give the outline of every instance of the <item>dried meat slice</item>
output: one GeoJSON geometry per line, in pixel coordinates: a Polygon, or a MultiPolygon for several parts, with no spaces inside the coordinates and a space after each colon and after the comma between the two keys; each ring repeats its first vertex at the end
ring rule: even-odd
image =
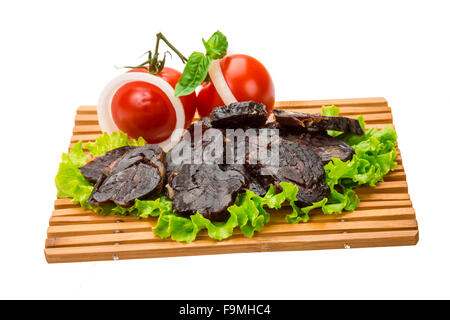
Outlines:
{"type": "Polygon", "coordinates": [[[201,130],[202,133],[208,129],[212,128],[211,119],[208,117],[204,117],[193,123],[187,128],[187,132],[192,136],[194,135],[195,129],[198,126],[201,130]]]}
{"type": "Polygon", "coordinates": [[[257,128],[263,127],[267,119],[266,105],[252,101],[246,101],[244,102],[237,102],[224,106],[217,107],[212,110],[210,117],[212,126],[216,128],[257,128]]]}
{"type": "Polygon", "coordinates": [[[137,147],[127,152],[120,158],[114,162],[103,172],[101,177],[97,182],[87,202],[93,205],[99,205],[110,202],[126,207],[131,206],[135,199],[144,199],[157,194],[161,192],[165,175],[165,168],[164,163],[165,159],[165,155],[162,149],[157,145],[148,145],[141,147],[137,147]]]}
{"type": "Polygon", "coordinates": [[[87,164],[79,169],[83,175],[88,181],[92,183],[96,183],[100,178],[105,169],[106,169],[114,162],[120,158],[126,153],[137,147],[127,146],[117,148],[107,152],[105,155],[96,157],[89,159],[87,164]]]}
{"type": "Polygon", "coordinates": [[[332,130],[357,134],[362,136],[364,132],[358,120],[337,116],[326,116],[315,114],[302,113],[277,109],[274,109],[273,112],[277,121],[282,127],[297,128],[303,128],[309,131],[316,131],[332,130]]]}
{"type": "Polygon", "coordinates": [[[229,215],[227,208],[234,203],[237,194],[245,185],[245,179],[243,175],[237,171],[233,170],[224,171],[216,164],[209,164],[203,163],[198,165],[192,164],[184,164],[176,174],[172,175],[167,186],[169,193],[173,202],[173,210],[178,213],[186,216],[194,214],[198,212],[211,221],[223,221],[227,219],[229,215]]]}
{"type": "Polygon", "coordinates": [[[258,178],[259,166],[255,165],[235,164],[230,164],[228,165],[222,165],[222,169],[226,171],[232,170],[236,171],[240,173],[244,176],[245,180],[246,188],[251,191],[253,191],[256,195],[260,196],[264,196],[266,194],[267,190],[258,178]]]}
{"type": "Polygon", "coordinates": [[[296,134],[291,133],[287,134],[281,134],[282,137],[288,140],[309,148],[318,154],[321,159],[323,166],[330,162],[332,158],[337,158],[345,162],[346,161],[351,160],[354,154],[354,149],[347,144],[341,140],[335,137],[330,136],[324,132],[304,132],[296,134]]]}
{"type": "Polygon", "coordinates": [[[169,151],[166,156],[166,163],[167,179],[174,173],[178,172],[183,164],[199,164],[202,162],[221,164],[224,152],[223,147],[225,134],[222,130],[214,128],[206,128],[202,126],[202,124],[197,122],[202,135],[198,137],[193,133],[189,135],[185,135],[182,140],[169,151]]]}
{"type": "MultiPolygon", "coordinates": [[[[326,181],[326,177],[320,157],[313,151],[309,148],[288,140],[280,138],[276,146],[279,151],[279,164],[263,164],[260,169],[259,179],[263,182],[263,186],[267,189],[272,183],[279,189],[280,187],[279,182],[290,182],[298,186],[299,190],[297,196],[299,206],[307,206],[324,198],[329,196],[330,191],[326,181]]],[[[276,144],[273,144],[269,147],[274,148],[276,144]]]]}

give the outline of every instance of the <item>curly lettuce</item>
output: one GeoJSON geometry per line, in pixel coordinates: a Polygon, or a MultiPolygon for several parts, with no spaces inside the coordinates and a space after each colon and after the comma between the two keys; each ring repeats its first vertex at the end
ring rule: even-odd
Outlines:
{"type": "Polygon", "coordinates": [[[84,177],[78,169],[86,163],[88,155],[83,152],[82,143],[80,142],[74,145],[68,154],[62,154],[62,160],[59,166],[58,172],[55,179],[55,183],[58,191],[58,197],[66,197],[72,198],[72,202],[75,204],[80,204],[83,208],[91,209],[89,205],[86,203],[93,188],[93,187],[84,177]]]}

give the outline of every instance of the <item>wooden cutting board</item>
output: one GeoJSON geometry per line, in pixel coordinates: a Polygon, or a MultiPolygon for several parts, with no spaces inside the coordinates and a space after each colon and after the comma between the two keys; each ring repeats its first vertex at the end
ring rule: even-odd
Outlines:
{"type": "MultiPolygon", "coordinates": [[[[318,211],[312,213],[309,223],[291,224],[284,221],[288,208],[272,211],[270,222],[251,238],[247,238],[237,231],[231,238],[221,241],[216,241],[209,238],[204,230],[199,233],[197,240],[189,244],[176,242],[169,239],[161,239],[153,234],[151,228],[156,224],[157,218],[143,219],[139,220],[133,217],[109,216],[101,216],[71,203],[71,199],[57,199],[50,219],[45,246],[45,256],[49,263],[181,256],[246,252],[279,251],[413,245],[418,242],[418,226],[408,191],[405,172],[399,151],[397,159],[398,167],[386,176],[384,180],[375,187],[363,187],[356,190],[361,200],[358,210],[341,215],[323,215],[318,211]]],[[[368,127],[380,128],[392,122],[391,110],[384,98],[351,99],[277,102],[276,108],[312,113],[321,113],[321,106],[334,104],[341,108],[341,115],[354,118],[358,115],[363,115],[368,127]]],[[[82,106],[77,109],[70,147],[80,140],[87,142],[92,140],[101,134],[95,106],[82,106]]]]}

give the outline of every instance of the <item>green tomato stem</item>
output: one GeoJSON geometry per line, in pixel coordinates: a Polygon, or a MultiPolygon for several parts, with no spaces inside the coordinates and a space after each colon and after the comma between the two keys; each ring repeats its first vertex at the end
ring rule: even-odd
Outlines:
{"type": "Polygon", "coordinates": [[[158,51],[159,41],[162,40],[166,43],[166,45],[176,53],[183,63],[185,63],[187,62],[187,58],[178,50],[173,46],[161,32],[160,32],[155,36],[157,37],[157,41],[155,50],[155,54],[157,54],[158,51]]]}
{"type": "Polygon", "coordinates": [[[161,33],[156,33],[156,43],[154,52],[148,51],[148,59],[142,63],[136,66],[126,66],[123,68],[132,68],[130,69],[139,68],[147,68],[148,72],[152,74],[159,74],[162,70],[164,68],[166,53],[171,53],[168,51],[166,51],[162,60],[159,60],[159,46],[160,40],[164,41],[169,48],[174,51],[184,64],[186,63],[188,59],[168,41],[166,37],[161,33]]]}

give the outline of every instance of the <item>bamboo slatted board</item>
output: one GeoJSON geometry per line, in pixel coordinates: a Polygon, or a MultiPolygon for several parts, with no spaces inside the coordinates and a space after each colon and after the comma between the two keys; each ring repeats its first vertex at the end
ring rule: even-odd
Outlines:
{"type": "MultiPolygon", "coordinates": [[[[326,215],[312,212],[309,223],[289,224],[283,220],[288,208],[271,212],[271,221],[258,233],[252,238],[247,238],[238,232],[228,239],[223,241],[211,240],[203,229],[199,234],[197,240],[189,244],[175,242],[169,239],[161,239],[153,234],[151,229],[156,223],[156,218],[138,220],[134,217],[104,216],[99,215],[73,204],[70,199],[57,199],[50,219],[45,246],[45,255],[48,263],[160,257],[249,252],[302,250],[414,245],[418,240],[418,226],[408,191],[405,173],[400,152],[398,152],[398,167],[374,188],[365,186],[356,190],[361,200],[358,210],[341,215],[326,215]]],[[[320,114],[322,105],[334,104],[341,108],[341,115],[355,118],[358,115],[363,115],[368,127],[380,128],[393,122],[391,111],[385,98],[350,99],[276,102],[276,108],[320,114]]],[[[95,106],[80,106],[77,111],[70,147],[80,140],[91,141],[101,134],[95,106]]]]}

